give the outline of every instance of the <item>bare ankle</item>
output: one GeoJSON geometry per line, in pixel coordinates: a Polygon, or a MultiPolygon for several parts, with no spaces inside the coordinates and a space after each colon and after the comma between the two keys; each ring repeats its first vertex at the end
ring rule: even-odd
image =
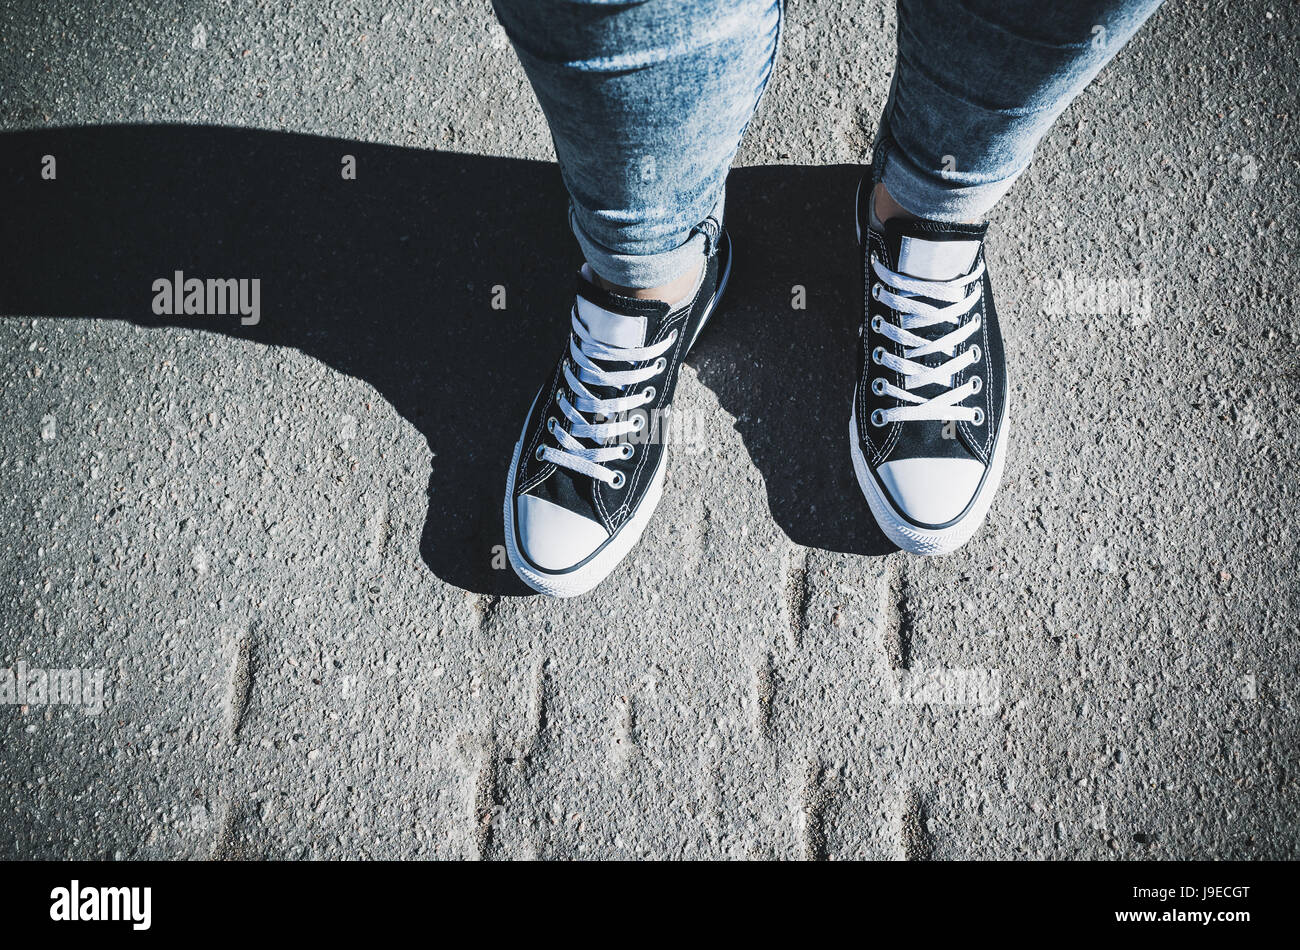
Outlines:
{"type": "Polygon", "coordinates": [[[896,202],[882,181],[876,185],[873,192],[873,212],[878,220],[883,223],[894,218],[900,218],[906,220],[917,220],[918,216],[908,211],[896,202]]]}
{"type": "Polygon", "coordinates": [[[656,300],[670,303],[676,303],[689,294],[695,287],[698,282],[703,264],[697,265],[669,283],[650,288],[636,288],[623,286],[609,281],[592,271],[597,285],[613,293],[637,299],[656,300]]]}

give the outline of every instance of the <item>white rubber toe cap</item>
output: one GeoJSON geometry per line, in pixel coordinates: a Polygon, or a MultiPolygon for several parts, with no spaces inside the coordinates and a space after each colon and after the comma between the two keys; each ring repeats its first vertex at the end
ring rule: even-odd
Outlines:
{"type": "Polygon", "coordinates": [[[878,468],[880,478],[897,508],[910,519],[920,524],[942,525],[956,518],[971,502],[984,474],[984,465],[972,459],[932,458],[915,458],[889,461],[878,468]]]}
{"type": "Polygon", "coordinates": [[[609,536],[603,526],[592,520],[539,497],[524,495],[518,499],[516,512],[521,551],[533,564],[547,571],[562,571],[571,568],[591,555],[609,536]]]}

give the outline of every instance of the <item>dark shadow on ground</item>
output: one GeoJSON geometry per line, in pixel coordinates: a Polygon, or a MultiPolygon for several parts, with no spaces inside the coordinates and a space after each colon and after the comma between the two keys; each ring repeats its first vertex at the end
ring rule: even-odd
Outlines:
{"type": "MultiPolygon", "coordinates": [[[[555,164],[438,152],[266,131],[162,124],[0,133],[0,315],[104,318],[211,331],[297,349],[371,385],[426,437],[432,452],[428,516],[419,544],[425,563],[447,583],[483,593],[524,593],[510,571],[492,571],[490,550],[502,537],[501,498],[510,451],[537,385],[563,344],[577,251],[565,227],[565,197],[555,164]],[[154,316],[152,283],[179,270],[193,277],[256,277],[261,279],[261,323],[243,327],[237,317],[154,316]],[[56,156],[57,179],[41,179],[43,155],[56,156]],[[344,154],[356,157],[356,180],[340,176],[344,154]],[[505,287],[507,309],[492,309],[493,287],[505,287]]],[[[871,554],[893,550],[876,529],[852,475],[846,439],[859,305],[852,227],[853,168],[742,168],[731,175],[728,205],[737,261],[729,296],[689,361],[731,414],[765,481],[774,518],[793,541],[812,547],[871,554]],[[791,308],[795,284],[806,288],[807,310],[791,308]]]]}
{"type": "Polygon", "coordinates": [[[878,529],[857,484],[849,452],[849,418],[856,371],[857,328],[863,304],[854,219],[854,196],[861,170],[857,165],[831,166],[758,166],[733,170],[728,183],[727,224],[735,250],[734,276],[718,317],[688,360],[729,412],[765,482],[772,516],[791,540],[805,546],[847,553],[882,555],[898,550],[878,529]],[[795,309],[800,296],[807,309],[795,309]]]}

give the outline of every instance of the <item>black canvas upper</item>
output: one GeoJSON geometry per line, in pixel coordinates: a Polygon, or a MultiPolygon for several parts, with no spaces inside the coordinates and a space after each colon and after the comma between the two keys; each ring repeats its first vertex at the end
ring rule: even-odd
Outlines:
{"type": "MultiPolygon", "coordinates": [[[[607,291],[578,274],[577,295],[614,314],[647,318],[644,345],[665,341],[676,329],[677,339],[664,355],[667,364],[663,372],[646,382],[620,388],[588,385],[596,398],[623,396],[652,385],[655,389],[654,400],[628,414],[645,414],[647,423],[640,432],[617,437],[617,443],[630,442],[636,447],[632,458],[601,462],[604,467],[624,473],[625,481],[620,489],[547,461],[539,461],[535,455],[540,442],[555,446],[547,431],[548,417],[568,429],[569,423],[557,401],[566,384],[562,367],[571,361],[567,334],[562,353],[544,387],[540,390],[525,426],[523,443],[515,474],[515,495],[532,494],[601,523],[612,535],[626,522],[636,508],[660,465],[671,417],[663,413],[672,403],[682,362],[711,305],[728,248],[725,231],[706,259],[704,275],[691,303],[671,312],[668,303],[626,297],[607,291]],[[658,411],[660,429],[656,434],[652,421],[658,411]]],[[[649,365],[653,360],[632,364],[601,362],[608,369],[623,370],[649,365]]]]}
{"type": "MultiPolygon", "coordinates": [[[[900,315],[872,296],[872,285],[880,282],[871,269],[870,258],[874,253],[890,269],[898,272],[902,238],[909,237],[933,241],[983,241],[988,224],[958,224],[920,220],[891,219],[879,230],[870,227],[870,200],[874,179],[869,168],[859,191],[857,215],[861,231],[861,262],[865,307],[858,357],[857,430],[865,459],[873,471],[886,461],[913,458],[971,458],[989,466],[996,436],[1005,412],[1006,385],[1003,345],[987,269],[981,277],[982,297],[963,320],[981,315],[981,328],[960,346],[964,349],[976,344],[982,350],[980,359],[953,376],[952,389],[960,386],[978,374],[983,388],[963,401],[960,405],[984,409],[983,425],[962,421],[895,421],[876,427],[870,420],[873,410],[894,408],[901,403],[888,395],[876,396],[871,390],[871,380],[879,376],[904,389],[904,375],[872,361],[871,354],[877,346],[902,358],[903,346],[870,328],[876,314],[897,325],[900,315]]],[[[925,339],[934,339],[954,329],[951,324],[939,324],[912,331],[925,339]]],[[[915,360],[926,366],[937,366],[951,359],[941,351],[915,360]]],[[[913,390],[919,397],[933,397],[947,388],[937,384],[913,390]]],[[[974,262],[984,259],[982,242],[974,262]]]]}

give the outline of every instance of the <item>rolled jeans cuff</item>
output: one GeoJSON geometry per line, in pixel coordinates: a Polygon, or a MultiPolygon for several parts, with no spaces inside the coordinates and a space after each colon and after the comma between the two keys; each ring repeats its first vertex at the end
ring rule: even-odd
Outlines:
{"type": "MultiPolygon", "coordinates": [[[[667,284],[691,270],[710,251],[716,228],[705,227],[703,221],[692,229],[681,244],[666,251],[643,255],[622,254],[607,248],[584,230],[577,211],[571,204],[569,213],[570,225],[588,264],[601,277],[610,283],[633,288],[658,287],[667,284]]],[[[705,219],[712,218],[719,226],[722,222],[725,200],[725,188],[718,198],[713,210],[705,219]]]]}
{"type": "Polygon", "coordinates": [[[971,222],[981,219],[992,209],[1024,171],[1027,165],[1018,168],[1008,176],[989,181],[969,183],[940,176],[921,170],[908,160],[892,140],[878,142],[873,161],[876,180],[884,183],[891,197],[903,208],[927,219],[944,222],[971,222]]]}

